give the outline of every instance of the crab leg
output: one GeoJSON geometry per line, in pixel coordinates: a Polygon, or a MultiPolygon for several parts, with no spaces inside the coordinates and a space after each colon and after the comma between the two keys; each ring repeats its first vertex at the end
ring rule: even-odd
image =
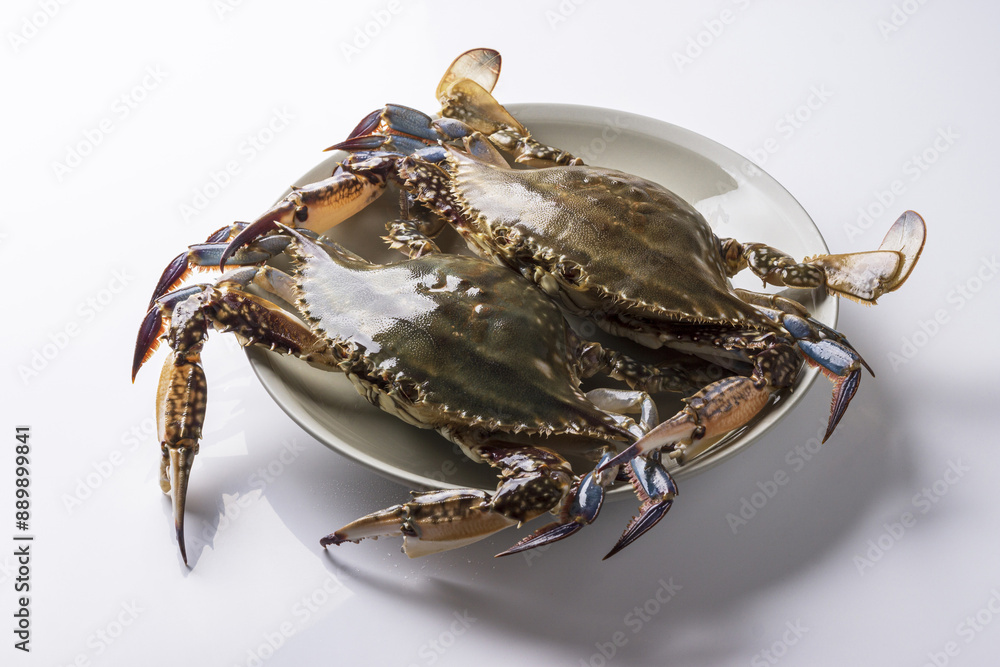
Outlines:
{"type": "Polygon", "coordinates": [[[465,444],[478,456],[502,470],[501,480],[494,494],[472,489],[440,490],[413,494],[412,500],[365,516],[321,539],[321,546],[338,545],[374,537],[403,535],[403,551],[412,558],[465,546],[505,528],[530,520],[554,508],[569,490],[573,476],[568,463],[562,457],[548,449],[529,447],[518,447],[502,443],[489,442],[473,445],[465,444]]]}
{"type": "MultiPolygon", "coordinates": [[[[228,247],[230,237],[250,224],[238,222],[215,231],[204,243],[191,245],[171,261],[164,270],[153,292],[148,308],[151,308],[156,301],[165,294],[174,290],[190,275],[193,269],[218,269],[224,250],[228,247]]],[[[252,244],[242,248],[227,259],[226,265],[253,265],[262,263],[284,250],[290,240],[287,236],[263,237],[252,244]]]]}
{"type": "Polygon", "coordinates": [[[653,394],[663,392],[690,393],[702,387],[713,379],[733,374],[729,371],[709,362],[686,355],[674,360],[653,364],[645,363],[622,353],[605,348],[599,343],[580,339],[571,331],[571,345],[575,345],[581,378],[588,378],[599,373],[628,384],[630,388],[653,394]]]}
{"type": "MultiPolygon", "coordinates": [[[[546,525],[517,542],[514,546],[496,555],[496,557],[506,556],[549,544],[569,537],[596,520],[604,501],[605,489],[617,478],[617,468],[612,470],[590,471],[572,487],[564,502],[558,521],[546,525]]],[[[601,464],[611,458],[611,453],[605,453],[600,460],[601,464]]]]}
{"type": "Polygon", "coordinates": [[[470,79],[474,81],[488,92],[492,92],[500,73],[502,61],[500,54],[496,50],[484,48],[478,48],[467,51],[456,58],[449,67],[439,83],[436,93],[437,97],[443,102],[448,89],[453,82],[463,79],[470,79]]]}
{"type": "Polygon", "coordinates": [[[582,160],[562,150],[539,143],[531,137],[530,132],[496,101],[491,92],[499,75],[501,60],[498,52],[489,49],[475,49],[459,56],[447,70],[437,88],[437,96],[442,105],[441,116],[458,120],[487,136],[494,145],[515,156],[515,161],[535,167],[546,167],[556,165],[583,165],[582,160]]]}
{"type": "MultiPolygon", "coordinates": [[[[606,488],[623,472],[641,502],[639,514],[630,522],[616,546],[604,558],[608,558],[629,545],[658,523],[670,508],[677,491],[674,481],[655,455],[651,457],[639,455],[619,465],[611,465],[612,453],[605,450],[596,469],[590,472],[571,488],[559,514],[559,521],[544,526],[497,556],[505,556],[552,543],[570,536],[595,520],[602,506],[606,488]]],[[[640,409],[642,414],[638,423],[624,417],[619,421],[637,438],[652,429],[658,420],[656,407],[645,392],[607,389],[596,389],[587,393],[587,399],[604,410],[613,414],[640,409]]]]}
{"type": "Polygon", "coordinates": [[[184,511],[189,478],[194,456],[198,453],[207,397],[207,383],[199,359],[190,359],[173,351],[165,360],[161,373],[157,394],[156,417],[158,434],[161,444],[160,487],[165,494],[173,490],[172,502],[174,522],[177,540],[183,560],[188,563],[184,535],[184,511]]]}
{"type": "Polygon", "coordinates": [[[757,305],[761,312],[777,323],[792,336],[801,354],[810,365],[817,368],[835,384],[831,406],[831,415],[824,441],[830,437],[859,386],[862,366],[874,377],[874,372],[843,334],[810,317],[803,307],[795,302],[775,295],[764,295],[740,289],[741,296],[749,302],[757,305]]]}
{"type": "Polygon", "coordinates": [[[708,442],[749,422],[767,403],[773,387],[768,386],[758,387],[751,378],[737,376],[727,378],[711,384],[695,395],[684,400],[686,406],[673,417],[657,426],[629,447],[598,467],[598,472],[621,464],[637,456],[668,448],[672,457],[689,457],[701,452],[704,447],[691,447],[695,443],[704,440],[708,442]]]}
{"type": "MultiPolygon", "coordinates": [[[[259,272],[255,267],[226,275],[215,285],[195,285],[161,297],[147,315],[137,339],[133,375],[152,352],[163,332],[171,350],[160,375],[156,411],[158,432],[162,450],[160,484],[164,493],[172,493],[172,504],[178,543],[182,557],[187,562],[184,534],[184,516],[188,483],[194,458],[198,452],[207,399],[207,383],[201,364],[201,353],[209,328],[235,332],[246,345],[255,344],[298,356],[309,361],[331,364],[335,363],[326,343],[296,319],[265,300],[239,290],[239,284],[248,282],[259,272]]],[[[268,285],[281,290],[281,281],[271,274],[268,285]]]]}
{"type": "Polygon", "coordinates": [[[289,241],[288,237],[268,238],[275,232],[277,222],[311,233],[322,233],[350,217],[367,206],[384,192],[389,163],[376,161],[355,170],[352,166],[341,164],[329,178],[300,187],[293,186],[290,193],[252,223],[238,222],[221,228],[209,236],[204,243],[193,245],[173,259],[164,270],[151,296],[149,307],[163,295],[177,288],[190,274],[192,268],[224,268],[228,265],[243,265],[260,264],[284,249],[289,241]]]}
{"type": "Polygon", "coordinates": [[[291,192],[233,238],[220,257],[220,268],[239,250],[262,236],[273,233],[279,223],[289,227],[322,233],[357,213],[383,194],[387,180],[387,173],[393,161],[381,160],[363,165],[340,164],[331,177],[302,187],[292,187],[291,192]]]}
{"type": "Polygon", "coordinates": [[[429,220],[412,217],[411,211],[417,200],[413,194],[401,190],[400,199],[401,219],[387,222],[386,227],[387,235],[381,238],[389,243],[391,249],[400,250],[412,260],[426,255],[441,253],[440,249],[432,239],[439,234],[446,224],[446,220],[439,217],[429,220]]]}
{"type": "Polygon", "coordinates": [[[909,276],[923,248],[926,231],[924,220],[914,211],[907,211],[893,224],[878,250],[874,251],[812,257],[801,262],[774,248],[760,243],[742,244],[732,239],[721,239],[720,244],[723,257],[730,276],[747,267],[767,284],[800,288],[825,287],[832,295],[840,295],[863,303],[874,304],[881,295],[898,289],[909,276]]]}
{"type": "Polygon", "coordinates": [[[484,161],[507,167],[506,161],[495,152],[497,148],[513,155],[516,162],[534,167],[545,167],[559,165],[583,165],[582,160],[565,151],[542,144],[532,138],[527,130],[516,120],[478,83],[471,79],[458,79],[449,84],[441,99],[443,106],[440,119],[435,119],[417,110],[400,105],[390,104],[371,113],[362,120],[346,140],[329,148],[354,152],[363,157],[375,149],[409,155],[426,146],[466,139],[476,134],[484,135],[484,142],[490,144],[491,151],[466,143],[466,147],[484,161]]]}
{"type": "Polygon", "coordinates": [[[382,238],[389,243],[391,249],[400,250],[412,260],[430,254],[441,253],[440,249],[432,239],[432,235],[426,232],[427,224],[420,221],[403,219],[390,221],[386,225],[387,235],[382,238]]]}

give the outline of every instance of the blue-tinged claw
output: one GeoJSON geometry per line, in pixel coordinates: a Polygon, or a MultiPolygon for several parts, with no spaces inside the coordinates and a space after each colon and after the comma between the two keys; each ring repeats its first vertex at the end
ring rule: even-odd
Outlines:
{"type": "Polygon", "coordinates": [[[446,159],[448,152],[442,145],[434,145],[432,146],[426,146],[417,151],[414,152],[414,157],[424,162],[433,163],[437,163],[446,159]]]}
{"type": "MultiPolygon", "coordinates": [[[[514,554],[561,540],[577,532],[584,526],[593,522],[599,514],[605,495],[603,485],[611,482],[608,477],[593,471],[586,475],[575,488],[570,491],[570,495],[558,522],[554,522],[543,527],[521,540],[509,549],[496,555],[498,557],[514,554]]],[[[610,457],[606,454],[604,460],[610,457]]]]}
{"type": "Polygon", "coordinates": [[[382,117],[386,124],[393,133],[400,133],[409,135],[433,142],[439,140],[440,136],[434,128],[430,116],[420,111],[402,105],[388,104],[383,109],[382,117]]]}
{"type": "Polygon", "coordinates": [[[629,524],[620,539],[604,558],[609,558],[628,546],[658,523],[669,510],[678,492],[676,484],[665,468],[655,458],[638,456],[629,461],[626,470],[641,501],[640,512],[629,524]]]}
{"type": "Polygon", "coordinates": [[[220,256],[219,268],[223,270],[227,262],[236,252],[265,235],[277,229],[276,223],[291,212],[291,207],[287,202],[283,201],[266,214],[242,229],[228,244],[220,256]]]}
{"type": "MultiPolygon", "coordinates": [[[[172,260],[164,270],[154,290],[147,309],[152,308],[158,299],[176,288],[190,273],[192,267],[210,267],[218,265],[222,254],[227,245],[230,234],[236,229],[245,228],[249,223],[237,222],[221,228],[212,233],[204,243],[192,245],[172,260]]],[[[237,258],[233,263],[242,264],[253,264],[265,261],[272,255],[282,251],[285,246],[272,242],[265,242],[259,251],[248,251],[237,258]]]]}
{"type": "Polygon", "coordinates": [[[835,382],[831,408],[831,414],[826,433],[823,442],[825,442],[832,434],[846,410],[848,405],[856,392],[860,383],[861,370],[854,370],[848,376],[838,378],[835,382]]]}
{"type": "Polygon", "coordinates": [[[672,477],[656,458],[640,456],[631,460],[626,470],[630,480],[634,480],[645,496],[644,501],[651,499],[656,500],[663,497],[678,495],[678,490],[675,482],[672,477]]]}
{"type": "Polygon", "coordinates": [[[829,422],[824,441],[825,442],[832,434],[856,392],[860,383],[862,359],[852,348],[838,341],[830,339],[824,339],[817,341],[800,340],[796,343],[806,355],[809,363],[818,368],[834,382],[834,388],[829,422]]]}
{"type": "Polygon", "coordinates": [[[779,313],[781,318],[781,324],[792,336],[798,340],[802,340],[814,338],[816,333],[815,320],[808,319],[792,313],[779,313]]]}
{"type": "Polygon", "coordinates": [[[835,351],[825,352],[822,342],[829,339],[828,348],[832,349],[837,344],[846,349],[846,357],[854,357],[874,378],[874,372],[843,334],[812,318],[807,318],[792,314],[783,314],[781,323],[787,331],[791,334],[810,357],[823,365],[821,360],[824,354],[836,354],[835,351]],[[803,342],[813,346],[811,349],[803,342]]]}
{"type": "Polygon", "coordinates": [[[349,135],[348,140],[370,134],[376,130],[380,123],[383,109],[379,108],[372,112],[362,119],[349,135]]]}
{"type": "Polygon", "coordinates": [[[514,554],[561,540],[579,531],[584,524],[573,522],[562,524],[555,522],[545,526],[517,543],[509,549],[495,555],[495,558],[514,554]]]}
{"type": "Polygon", "coordinates": [[[435,120],[431,123],[437,130],[447,138],[452,140],[462,138],[468,136],[475,131],[462,121],[452,118],[440,118],[435,120]]]}
{"type": "Polygon", "coordinates": [[[573,498],[569,508],[567,518],[579,523],[590,524],[596,519],[602,506],[605,494],[600,478],[596,472],[590,472],[583,479],[573,494],[573,498]]]}
{"type": "Polygon", "coordinates": [[[598,466],[597,471],[602,472],[616,466],[621,466],[630,460],[640,455],[640,449],[637,442],[613,457],[603,462],[598,466]]]}
{"type": "Polygon", "coordinates": [[[183,280],[189,271],[188,251],[184,251],[172,260],[164,270],[154,290],[149,303],[146,309],[152,308],[157,299],[167,293],[182,280],[183,280]]]}
{"type": "Polygon", "coordinates": [[[427,140],[396,134],[384,135],[376,134],[346,140],[325,149],[326,151],[335,150],[342,150],[353,153],[362,157],[367,157],[372,153],[378,156],[403,156],[412,154],[428,146],[427,140]]]}
{"type": "Polygon", "coordinates": [[[673,504],[673,499],[653,504],[641,510],[640,514],[632,520],[615,546],[604,556],[602,560],[610,558],[628,546],[658,523],[667,512],[673,504]]]}
{"type": "Polygon", "coordinates": [[[410,155],[429,145],[437,144],[440,139],[448,137],[447,133],[442,133],[429,116],[415,109],[395,104],[388,105],[366,116],[351,133],[346,140],[329,147],[325,151],[342,150],[354,153],[377,150],[381,153],[404,155],[410,155]]]}
{"type": "Polygon", "coordinates": [[[166,308],[168,312],[177,304],[194,294],[203,290],[205,286],[193,285],[172,292],[155,300],[145,316],[139,330],[133,359],[132,374],[133,383],[140,368],[152,355],[158,346],[160,337],[165,329],[162,306],[166,308]]]}
{"type": "MultiPolygon", "coordinates": [[[[225,242],[216,243],[196,244],[189,246],[189,256],[198,266],[211,266],[218,263],[229,244],[225,242]]],[[[262,263],[284,248],[278,247],[275,253],[243,247],[226,259],[228,263],[241,265],[262,263]]],[[[273,244],[267,244],[272,247],[278,244],[273,244]]]]}
{"type": "Polygon", "coordinates": [[[859,356],[852,350],[839,342],[829,339],[823,339],[818,341],[800,340],[796,341],[801,350],[805,353],[812,365],[822,368],[827,373],[836,376],[843,376],[855,369],[859,366],[859,356]]]}
{"type": "Polygon", "coordinates": [[[386,143],[386,149],[391,152],[407,155],[415,153],[428,146],[428,140],[402,135],[390,135],[389,139],[386,143]]]}
{"type": "Polygon", "coordinates": [[[333,145],[323,150],[325,151],[340,150],[348,152],[371,150],[380,149],[387,143],[387,137],[379,134],[374,134],[357,137],[351,137],[344,141],[333,145]]]}

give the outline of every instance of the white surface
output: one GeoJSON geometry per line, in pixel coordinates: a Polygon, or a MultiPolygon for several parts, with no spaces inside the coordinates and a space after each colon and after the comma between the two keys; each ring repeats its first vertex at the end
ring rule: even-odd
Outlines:
{"type": "MultiPolygon", "coordinates": [[[[603,664],[602,647],[617,664],[746,665],[786,664],[989,665],[1000,651],[996,419],[997,227],[994,216],[999,9],[992,3],[845,2],[504,3],[491,13],[470,3],[240,3],[219,17],[220,1],[156,6],[119,2],[52,4],[19,0],[4,4],[2,215],[0,253],[8,278],[0,467],[0,540],[13,536],[13,426],[33,426],[32,654],[15,651],[9,629],[0,648],[3,664],[230,665],[355,664],[603,664]],[[506,61],[496,93],[502,100],[591,104],[657,117],[706,135],[758,161],[805,206],[835,251],[876,247],[895,216],[909,207],[926,216],[930,231],[924,256],[906,286],[873,309],[844,303],[839,327],[874,366],[835,436],[806,462],[793,453],[820,433],[830,389],[819,382],[769,439],[685,486],[675,508],[656,531],[608,562],[599,561],[632,514],[628,502],[608,505],[596,525],[538,555],[491,559],[514,538],[511,532],[458,552],[408,562],[391,539],[322,552],[317,538],[355,517],[404,498],[407,492],[312,442],[268,398],[232,341],[217,335],[204,355],[211,388],[208,423],[189,501],[190,571],[179,562],[166,500],[156,485],[158,451],[150,417],[159,356],[130,387],[128,374],[135,332],[161,267],[183,247],[229,221],[254,216],[370,110],[389,100],[434,109],[433,87],[453,56],[476,45],[498,48],[506,61]],[[788,480],[735,535],[726,519],[780,470],[788,480]],[[111,131],[61,181],[52,166],[103,126],[111,131]],[[195,216],[182,213],[229,162],[239,170],[195,216]],[[388,21],[357,54],[343,51],[374,16],[388,21]],[[879,197],[891,201],[866,230],[856,227],[859,207],[875,207],[879,197]],[[856,560],[880,541],[891,548],[861,574],[856,560]],[[45,350],[52,358],[26,380],[19,371],[45,350]],[[259,151],[246,142],[269,126],[280,130],[259,151]],[[679,68],[674,56],[700,40],[702,53],[679,68]],[[925,152],[935,162],[922,171],[911,157],[925,152]],[[907,511],[915,521],[901,532],[893,525],[907,511]],[[938,485],[933,505],[919,496],[938,485]],[[90,494],[68,510],[66,498],[90,494]]],[[[9,624],[14,607],[12,546],[0,549],[0,611],[9,624]]]]}

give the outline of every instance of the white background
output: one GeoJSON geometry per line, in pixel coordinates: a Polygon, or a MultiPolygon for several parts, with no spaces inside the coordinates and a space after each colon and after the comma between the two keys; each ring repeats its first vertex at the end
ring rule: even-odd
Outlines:
{"type": "Polygon", "coordinates": [[[834,665],[993,665],[1000,649],[996,418],[997,224],[995,213],[1000,9],[988,2],[570,2],[465,2],[213,3],[46,2],[17,0],[3,4],[0,256],[6,280],[0,470],[0,536],[13,536],[14,425],[32,426],[31,655],[13,649],[14,546],[0,548],[0,653],[4,664],[83,665],[509,664],[834,665]],[[815,437],[828,410],[829,384],[818,381],[791,416],[743,455],[687,483],[675,508],[655,532],[607,563],[600,560],[634,510],[630,502],[610,503],[595,526],[535,557],[490,558],[513,541],[510,531],[460,551],[410,562],[391,539],[323,552],[316,540],[357,516],[403,499],[406,491],[313,442],[267,397],[232,341],[216,335],[204,354],[211,397],[200,466],[189,497],[191,570],[177,556],[167,502],[155,483],[159,454],[150,419],[159,357],[130,385],[131,347],[150,292],[166,261],[222,224],[256,215],[372,109],[390,100],[435,111],[434,86],[455,55],[478,45],[500,49],[506,65],[496,92],[500,101],[577,103],[621,109],[662,119],[711,137],[758,162],[803,204],[835,251],[874,248],[899,212],[914,208],[929,222],[928,247],[907,285],[872,309],[845,302],[839,326],[874,366],[835,436],[803,466],[786,457],[815,437]],[[789,479],[744,526],[728,520],[779,470],[789,479]],[[220,189],[210,185],[230,161],[239,171],[220,189]],[[257,469],[281,470],[263,483],[257,469]],[[248,136],[270,139],[251,151],[248,136]],[[859,208],[876,212],[859,226],[859,208]],[[914,526],[894,526],[908,512],[914,526]]]}

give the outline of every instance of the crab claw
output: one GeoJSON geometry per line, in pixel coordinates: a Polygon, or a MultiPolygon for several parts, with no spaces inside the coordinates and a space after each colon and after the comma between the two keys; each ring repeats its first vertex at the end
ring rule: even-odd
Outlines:
{"type": "Polygon", "coordinates": [[[220,257],[219,268],[223,270],[228,259],[239,250],[260,237],[272,232],[277,229],[276,223],[286,218],[291,218],[294,214],[294,210],[289,215],[289,210],[293,206],[284,200],[264,215],[242,229],[229,243],[220,257]]]}
{"type": "Polygon", "coordinates": [[[678,495],[677,485],[667,471],[655,458],[637,457],[630,460],[625,468],[627,474],[642,502],[639,513],[628,525],[620,539],[604,558],[606,560],[628,546],[658,523],[672,506],[674,497],[678,495]]]}
{"type": "Polygon", "coordinates": [[[625,548],[658,523],[674,503],[672,499],[668,499],[642,507],[638,516],[634,517],[615,546],[601,560],[606,560],[625,548]]]}
{"type": "Polygon", "coordinates": [[[824,443],[832,434],[857,390],[860,383],[860,378],[861,374],[860,370],[855,370],[845,377],[838,378],[835,382],[831,406],[831,414],[826,433],[823,440],[824,443]]]}
{"type": "Polygon", "coordinates": [[[185,446],[176,448],[170,447],[164,461],[169,469],[169,478],[164,474],[161,478],[161,486],[165,486],[164,492],[171,492],[171,500],[177,541],[184,563],[187,564],[186,546],[184,535],[184,517],[189,477],[192,466],[196,448],[185,446]]]}
{"type": "Polygon", "coordinates": [[[328,147],[323,151],[334,151],[338,150],[348,152],[357,151],[372,150],[382,148],[388,140],[386,136],[379,134],[371,134],[357,137],[350,137],[346,140],[328,147]]]}
{"type": "Polygon", "coordinates": [[[203,290],[203,286],[196,285],[176,290],[156,300],[147,312],[138,332],[136,346],[134,352],[132,371],[132,379],[134,383],[137,374],[142,365],[152,356],[159,344],[159,339],[166,329],[163,315],[164,311],[170,312],[174,306],[194,294],[203,290]]]}
{"type": "Polygon", "coordinates": [[[367,135],[375,131],[380,124],[383,110],[381,108],[373,111],[363,118],[349,135],[348,139],[367,135]]]}
{"type": "Polygon", "coordinates": [[[666,448],[672,449],[671,456],[679,455],[685,458],[697,455],[717,436],[723,435],[749,422],[768,402],[771,393],[768,387],[757,387],[751,379],[743,376],[733,376],[712,383],[693,396],[683,400],[687,405],[669,419],[659,424],[629,447],[598,467],[598,471],[622,464],[638,456],[666,448]],[[702,441],[702,445],[691,447],[696,441],[702,441]]]}
{"type": "Polygon", "coordinates": [[[809,364],[820,369],[834,384],[831,412],[827,430],[824,438],[824,442],[831,436],[857,390],[860,384],[862,361],[860,356],[850,347],[838,341],[830,339],[823,339],[818,341],[800,340],[796,342],[804,353],[809,364]]]}
{"type": "Polygon", "coordinates": [[[543,527],[521,540],[512,547],[494,556],[497,558],[521,552],[556,542],[572,535],[579,531],[585,524],[572,521],[568,523],[553,522],[543,527]]]}
{"type": "Polygon", "coordinates": [[[571,490],[561,517],[561,521],[548,524],[516,543],[513,547],[494,556],[502,557],[559,541],[576,533],[585,525],[592,523],[598,515],[604,500],[603,476],[592,470],[571,490]]]}
{"type": "Polygon", "coordinates": [[[329,178],[300,187],[293,187],[289,193],[269,210],[238,233],[221,254],[219,265],[222,269],[232,255],[259,238],[276,230],[278,223],[294,228],[306,229],[321,234],[354,215],[383,194],[386,182],[385,170],[391,166],[391,160],[382,160],[379,165],[383,172],[373,171],[358,173],[341,163],[329,178]]]}
{"type": "Polygon", "coordinates": [[[181,253],[170,262],[164,270],[154,290],[147,308],[148,309],[152,308],[158,298],[168,292],[182,280],[190,270],[188,257],[189,253],[186,251],[181,253]]]}
{"type": "Polygon", "coordinates": [[[159,307],[154,305],[147,312],[138,332],[132,367],[132,381],[134,382],[140,368],[152,355],[158,345],[158,340],[164,329],[163,319],[159,307]]]}

